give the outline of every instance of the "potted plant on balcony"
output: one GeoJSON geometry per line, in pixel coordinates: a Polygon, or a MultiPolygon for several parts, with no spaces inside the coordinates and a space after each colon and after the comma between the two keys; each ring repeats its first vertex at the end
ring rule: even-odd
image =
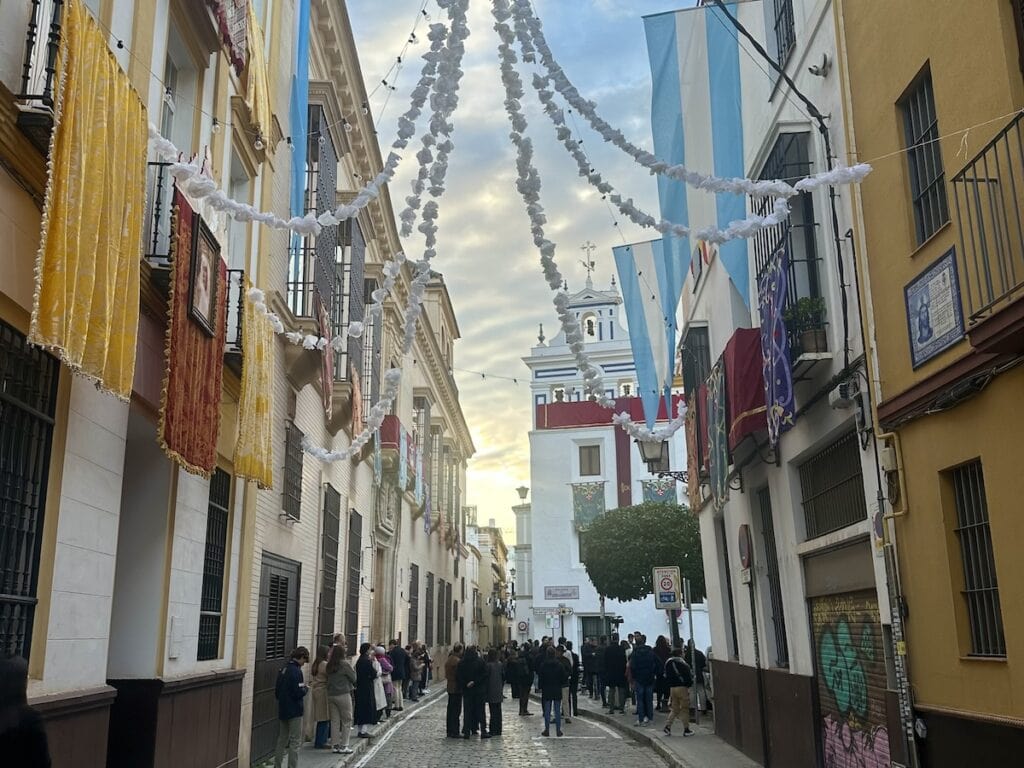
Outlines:
{"type": "Polygon", "coordinates": [[[783,318],[792,338],[799,338],[800,354],[826,352],[828,348],[826,334],[824,329],[825,303],[824,298],[820,296],[801,297],[793,304],[786,308],[783,314],[783,318]]]}

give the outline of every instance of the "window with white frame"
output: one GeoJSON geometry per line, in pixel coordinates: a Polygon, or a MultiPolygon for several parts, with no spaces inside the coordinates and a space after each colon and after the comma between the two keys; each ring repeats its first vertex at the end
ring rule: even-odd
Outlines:
{"type": "Polygon", "coordinates": [[[601,454],[599,445],[583,445],[578,448],[579,458],[579,473],[581,477],[590,476],[597,476],[601,474],[601,454]]]}

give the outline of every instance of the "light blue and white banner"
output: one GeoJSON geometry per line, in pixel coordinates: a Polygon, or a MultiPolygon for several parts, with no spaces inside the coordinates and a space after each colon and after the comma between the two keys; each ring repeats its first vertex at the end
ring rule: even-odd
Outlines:
{"type": "Polygon", "coordinates": [[[671,386],[675,345],[675,316],[680,294],[675,291],[673,279],[669,272],[662,239],[613,248],[613,252],[620,280],[640,394],[648,427],[653,428],[657,415],[661,397],[671,386]]]}
{"type": "MultiPolygon", "coordinates": [[[[706,6],[644,17],[652,79],[652,128],[655,156],[668,163],[685,165],[692,170],[728,178],[745,177],[743,103],[767,103],[771,83],[762,71],[741,61],[736,30],[718,7],[706,6]]],[[[708,194],[680,182],[658,177],[661,217],[695,227],[714,225],[724,229],[730,222],[747,217],[746,197],[730,193],[708,194]]],[[[738,239],[719,246],[720,259],[741,300],[749,307],[751,299],[747,240],[738,239]]],[[[688,239],[665,235],[664,242],[670,287],[680,291],[690,265],[692,249],[688,239]]],[[[764,19],[761,4],[728,2],[726,7],[757,35],[763,37],[764,19]]]]}

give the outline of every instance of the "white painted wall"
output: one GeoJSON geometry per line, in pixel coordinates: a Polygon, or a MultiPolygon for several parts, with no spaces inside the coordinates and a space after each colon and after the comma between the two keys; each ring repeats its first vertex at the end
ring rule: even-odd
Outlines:
{"type": "Polygon", "coordinates": [[[60,491],[59,514],[43,679],[30,685],[30,696],[106,684],[107,659],[125,452],[128,405],[101,393],[84,378],[74,377],[71,381],[70,420],[64,462],[63,482],[60,491]]]}

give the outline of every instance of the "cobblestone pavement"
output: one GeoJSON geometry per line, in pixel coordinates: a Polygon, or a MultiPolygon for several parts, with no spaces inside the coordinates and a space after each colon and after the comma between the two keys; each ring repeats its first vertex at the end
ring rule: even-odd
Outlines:
{"type": "Polygon", "coordinates": [[[578,718],[563,726],[564,738],[555,737],[553,726],[550,737],[542,737],[543,721],[539,713],[539,704],[533,704],[534,717],[518,717],[516,703],[509,699],[505,701],[503,735],[489,739],[448,739],[445,735],[446,695],[442,693],[423,708],[417,710],[387,732],[352,764],[356,768],[488,768],[502,766],[513,768],[588,768],[599,765],[613,765],[617,768],[665,768],[665,763],[651,750],[623,737],[607,726],[578,718]]]}

